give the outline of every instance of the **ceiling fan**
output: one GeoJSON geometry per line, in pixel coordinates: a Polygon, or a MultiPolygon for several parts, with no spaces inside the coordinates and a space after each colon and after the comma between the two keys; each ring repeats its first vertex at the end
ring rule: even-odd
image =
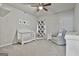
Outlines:
{"type": "Polygon", "coordinates": [[[46,7],[47,6],[51,6],[51,3],[39,3],[35,5],[31,4],[33,5],[30,6],[35,7],[37,8],[37,12],[39,12],[41,10],[49,11],[48,10],[46,7]]]}

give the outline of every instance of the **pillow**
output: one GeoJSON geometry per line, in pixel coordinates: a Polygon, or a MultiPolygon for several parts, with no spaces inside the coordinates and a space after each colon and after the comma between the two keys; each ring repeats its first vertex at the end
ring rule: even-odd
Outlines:
{"type": "Polygon", "coordinates": [[[65,30],[62,31],[62,36],[64,37],[67,31],[65,30]]]}
{"type": "Polygon", "coordinates": [[[56,32],[54,33],[53,31],[52,36],[53,37],[55,37],[59,34],[56,32]]]}
{"type": "Polygon", "coordinates": [[[62,36],[63,35],[61,31],[60,33],[59,31],[58,36],[62,36]]]}

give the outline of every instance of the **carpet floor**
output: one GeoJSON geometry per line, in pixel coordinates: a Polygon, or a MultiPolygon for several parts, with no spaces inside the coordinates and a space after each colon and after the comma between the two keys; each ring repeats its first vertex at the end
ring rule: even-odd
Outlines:
{"type": "Polygon", "coordinates": [[[10,45],[5,47],[1,47],[0,49],[0,53],[8,53],[8,56],[65,56],[66,52],[66,47],[64,46],[59,46],[50,41],[46,40],[37,40],[35,41],[34,41],[27,43],[23,45],[17,44],[10,45]]]}

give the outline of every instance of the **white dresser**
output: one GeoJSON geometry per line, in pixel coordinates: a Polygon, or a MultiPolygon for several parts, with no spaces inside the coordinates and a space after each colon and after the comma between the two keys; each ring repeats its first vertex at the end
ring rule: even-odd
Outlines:
{"type": "Polygon", "coordinates": [[[72,33],[68,33],[65,35],[66,43],[66,56],[79,56],[79,34],[76,32],[70,32],[72,33]]]}

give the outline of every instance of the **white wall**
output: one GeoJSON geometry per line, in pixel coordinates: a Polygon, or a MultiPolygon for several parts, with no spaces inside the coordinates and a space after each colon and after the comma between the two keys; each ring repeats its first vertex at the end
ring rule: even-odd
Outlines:
{"type": "Polygon", "coordinates": [[[68,10],[70,11],[66,11],[55,14],[46,16],[42,16],[38,18],[41,19],[45,19],[46,21],[46,23],[47,27],[46,25],[47,29],[47,33],[49,33],[53,32],[53,33],[61,31],[63,28],[67,30],[68,31],[73,31],[73,19],[74,21],[73,16],[73,10],[68,10]]]}
{"type": "Polygon", "coordinates": [[[54,32],[54,33],[58,31],[58,24],[59,22],[56,16],[57,15],[46,15],[48,16],[43,16],[38,19],[46,20],[46,30],[47,34],[53,32],[54,32]]]}
{"type": "Polygon", "coordinates": [[[68,11],[62,12],[58,14],[59,20],[58,18],[59,22],[59,30],[61,31],[63,28],[69,32],[70,31],[74,31],[74,10],[70,10],[68,11]]]}
{"type": "Polygon", "coordinates": [[[30,23],[31,23],[28,27],[33,30],[35,30],[35,25],[37,24],[33,23],[34,21],[32,20],[35,20],[35,17],[32,18],[32,14],[31,16],[27,14],[26,15],[21,11],[16,9],[9,6],[5,6],[7,5],[3,6],[10,9],[10,13],[6,15],[6,16],[2,18],[1,16],[0,19],[0,46],[4,46],[10,44],[11,44],[17,41],[15,38],[16,36],[17,22],[17,20],[21,19],[30,20],[31,20],[30,23]]]}
{"type": "Polygon", "coordinates": [[[74,28],[75,26],[75,31],[79,32],[79,6],[78,2],[75,6],[74,14],[75,18],[74,21],[75,19],[74,23],[75,21],[75,25],[74,28]]]}
{"type": "Polygon", "coordinates": [[[36,28],[37,22],[36,23],[37,18],[34,16],[30,14],[26,13],[27,14],[21,13],[21,15],[19,16],[21,16],[17,21],[18,24],[17,25],[18,31],[20,29],[24,30],[28,29],[33,31],[36,32],[36,28]],[[25,24],[23,23],[26,22],[25,24]]]}
{"type": "Polygon", "coordinates": [[[17,16],[19,12],[20,11],[17,11],[13,10],[15,11],[10,10],[13,12],[11,12],[6,16],[0,20],[0,37],[1,35],[0,40],[0,46],[3,45],[9,44],[13,42],[15,40],[13,40],[16,33],[16,24],[17,16]]]}

